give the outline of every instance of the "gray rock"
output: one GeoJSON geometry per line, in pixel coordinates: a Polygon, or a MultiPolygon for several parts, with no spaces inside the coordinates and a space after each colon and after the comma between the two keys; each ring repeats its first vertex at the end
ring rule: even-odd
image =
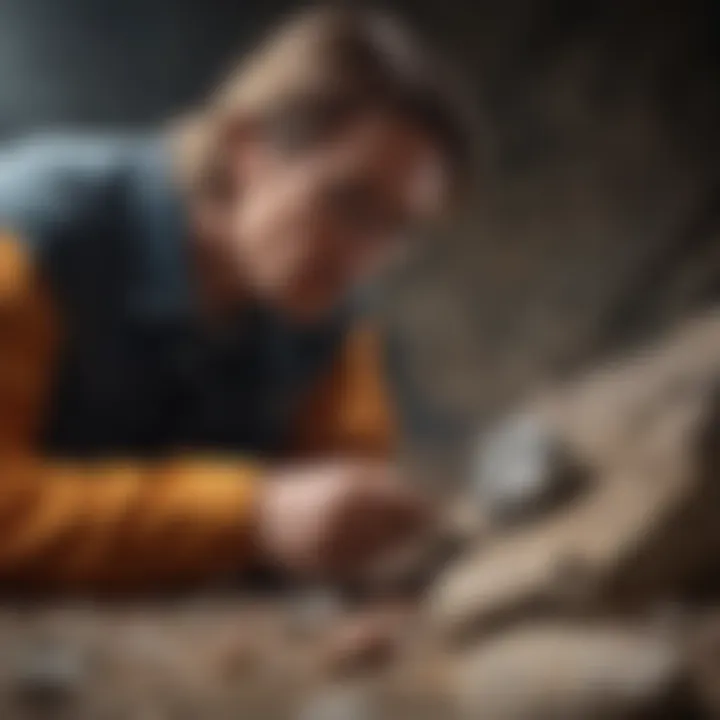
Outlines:
{"type": "Polygon", "coordinates": [[[573,458],[541,414],[528,411],[507,418],[496,427],[479,438],[475,451],[472,469],[472,485],[479,502],[492,521],[504,524],[526,519],[556,506],[576,493],[582,486],[585,474],[582,467],[573,458]]]}

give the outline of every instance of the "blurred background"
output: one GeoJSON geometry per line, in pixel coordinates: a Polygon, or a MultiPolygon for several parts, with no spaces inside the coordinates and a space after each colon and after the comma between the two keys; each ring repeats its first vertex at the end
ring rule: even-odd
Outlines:
{"type": "MultiPolygon", "coordinates": [[[[391,361],[413,445],[441,455],[468,429],[494,416],[546,381],[580,369],[710,301],[718,291],[720,154],[720,5],[712,0],[586,0],[396,0],[388,5],[423,31],[454,60],[481,106],[478,131],[483,151],[482,175],[468,212],[428,252],[389,284],[382,310],[389,332],[391,361]]],[[[0,0],[0,137],[57,127],[144,128],[165,120],[198,100],[239,53],[281,15],[300,6],[297,2],[218,0],[0,0]]]]}

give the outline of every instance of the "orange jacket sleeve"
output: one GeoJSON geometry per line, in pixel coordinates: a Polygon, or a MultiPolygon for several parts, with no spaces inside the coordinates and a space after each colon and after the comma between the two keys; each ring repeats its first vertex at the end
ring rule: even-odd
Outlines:
{"type": "Polygon", "coordinates": [[[0,238],[0,584],[11,587],[94,591],[159,588],[207,579],[236,571],[251,551],[249,529],[258,468],[250,461],[192,458],[179,458],[153,464],[121,459],[90,463],[59,462],[41,457],[36,449],[37,424],[46,409],[47,386],[59,332],[50,303],[21,245],[6,235],[0,238]]]}
{"type": "Polygon", "coordinates": [[[368,326],[362,326],[351,333],[342,351],[327,375],[323,376],[304,404],[299,415],[295,437],[295,450],[303,456],[334,455],[381,458],[390,456],[398,445],[398,425],[386,383],[379,336],[368,326]]]}

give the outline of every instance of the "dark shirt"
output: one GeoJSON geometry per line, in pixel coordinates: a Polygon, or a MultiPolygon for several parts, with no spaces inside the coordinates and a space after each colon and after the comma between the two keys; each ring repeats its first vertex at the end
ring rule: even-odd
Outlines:
{"type": "Polygon", "coordinates": [[[60,136],[25,140],[0,150],[0,227],[11,228],[26,242],[49,285],[61,320],[62,338],[43,436],[45,449],[53,455],[77,457],[116,455],[157,455],[180,449],[229,450],[266,456],[281,452],[302,395],[328,364],[345,337],[345,313],[340,313],[320,326],[298,329],[262,307],[244,308],[237,321],[215,330],[199,320],[192,286],[188,252],[188,236],[182,203],[170,177],[167,147],[161,138],[60,136]]]}

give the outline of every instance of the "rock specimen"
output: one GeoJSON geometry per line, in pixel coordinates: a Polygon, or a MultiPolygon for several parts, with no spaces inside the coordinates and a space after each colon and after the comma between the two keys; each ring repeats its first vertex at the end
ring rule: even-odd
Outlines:
{"type": "Polygon", "coordinates": [[[585,474],[582,464],[563,446],[555,429],[541,413],[526,412],[509,418],[479,440],[472,469],[472,487],[475,496],[491,522],[505,524],[524,521],[571,498],[581,489],[585,474]]]}
{"type": "Polygon", "coordinates": [[[720,375],[720,317],[714,314],[688,327],[647,352],[549,395],[535,409],[590,473],[586,488],[570,503],[525,525],[504,529],[450,569],[433,590],[430,606],[438,623],[450,630],[488,629],[533,616],[573,612],[615,612],[681,596],[697,578],[717,568],[720,555],[720,485],[717,481],[720,424],[718,418],[720,375]]]}

